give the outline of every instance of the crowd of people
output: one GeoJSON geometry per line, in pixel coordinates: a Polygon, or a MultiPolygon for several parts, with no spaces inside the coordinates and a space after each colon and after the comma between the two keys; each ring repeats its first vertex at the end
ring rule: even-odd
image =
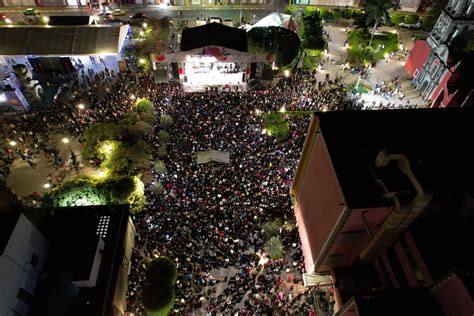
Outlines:
{"type": "MultiPolygon", "coordinates": [[[[127,296],[130,311],[141,312],[140,296],[143,283],[143,262],[159,256],[167,256],[176,262],[180,277],[176,286],[176,299],[175,310],[179,313],[238,313],[247,315],[280,311],[306,315],[311,309],[312,296],[302,287],[303,258],[289,196],[289,191],[304,141],[310,117],[302,116],[290,120],[290,137],[283,144],[262,133],[263,125],[262,112],[279,110],[284,107],[289,110],[342,110],[348,102],[338,80],[317,81],[313,72],[299,72],[289,78],[284,78],[273,88],[264,91],[202,92],[184,92],[179,86],[155,83],[152,77],[144,74],[118,73],[107,70],[99,73],[80,72],[62,87],[69,92],[58,96],[47,109],[29,114],[3,117],[2,137],[8,141],[2,156],[8,176],[12,162],[19,157],[28,161],[35,167],[35,157],[46,155],[56,170],[71,170],[71,163],[80,159],[72,151],[65,160],[57,148],[58,135],[80,136],[86,128],[99,122],[119,120],[130,108],[137,98],[148,98],[154,103],[157,114],[170,114],[174,120],[170,133],[171,137],[168,156],[164,159],[166,170],[163,174],[154,173],[154,180],[147,187],[147,207],[134,218],[138,234],[132,260],[132,269],[127,296]],[[271,260],[265,252],[265,237],[262,232],[262,224],[280,217],[286,225],[280,229],[280,237],[286,251],[283,260],[271,260]],[[196,152],[219,149],[230,153],[230,165],[196,164],[196,152]],[[151,187],[158,182],[164,186],[163,195],[156,195],[151,187]]],[[[156,132],[147,139],[153,149],[155,161],[161,143],[156,132]]],[[[65,177],[51,176],[47,181],[53,185],[62,181],[65,177]]]]}
{"type": "MultiPolygon", "coordinates": [[[[134,252],[133,268],[137,273],[132,274],[128,298],[134,312],[141,312],[140,294],[144,276],[141,272],[142,262],[158,256],[168,256],[176,262],[184,278],[178,279],[175,309],[178,313],[236,313],[248,315],[281,311],[306,315],[310,310],[311,296],[302,289],[303,260],[289,196],[289,191],[301,151],[310,117],[301,117],[290,120],[291,135],[285,143],[279,143],[273,138],[262,134],[263,120],[259,113],[280,110],[283,106],[290,110],[319,110],[342,109],[347,102],[339,84],[328,79],[319,85],[312,72],[304,72],[280,81],[277,86],[268,91],[226,92],[213,91],[185,93],[179,87],[159,86],[152,83],[141,83],[146,97],[153,98],[157,109],[172,116],[175,120],[170,133],[171,139],[165,174],[155,174],[155,180],[165,187],[164,195],[156,196],[149,187],[147,198],[149,202],[145,210],[136,216],[139,237],[134,252]],[[265,240],[261,225],[276,218],[281,218],[288,224],[280,232],[287,254],[283,260],[267,260],[265,252],[265,240]],[[196,153],[210,150],[230,152],[230,164],[216,166],[196,163],[196,153]]],[[[156,135],[150,140],[156,154],[161,143],[156,135]]]]}

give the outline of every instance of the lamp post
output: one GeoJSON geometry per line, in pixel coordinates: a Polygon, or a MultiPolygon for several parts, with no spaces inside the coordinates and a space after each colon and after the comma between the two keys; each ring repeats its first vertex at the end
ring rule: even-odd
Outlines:
{"type": "Polygon", "coordinates": [[[240,23],[244,22],[243,21],[243,10],[242,12],[243,8],[243,3],[242,1],[244,0],[239,0],[240,2],[240,23]]]}

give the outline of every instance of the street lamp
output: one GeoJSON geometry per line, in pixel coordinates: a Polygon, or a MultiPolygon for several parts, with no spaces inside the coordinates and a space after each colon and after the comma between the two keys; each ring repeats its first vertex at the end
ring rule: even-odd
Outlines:
{"type": "Polygon", "coordinates": [[[64,144],[68,144],[69,143],[69,139],[66,137],[62,139],[62,141],[64,144]]]}
{"type": "Polygon", "coordinates": [[[145,21],[143,24],[143,28],[147,28],[148,26],[148,25],[145,21]]]}
{"type": "Polygon", "coordinates": [[[12,140],[12,141],[9,142],[9,145],[14,146],[17,144],[16,142],[12,140]]]}
{"type": "Polygon", "coordinates": [[[85,105],[81,103],[79,104],[77,105],[79,106],[77,106],[79,110],[83,110],[85,107],[85,105]]]}
{"type": "Polygon", "coordinates": [[[51,185],[50,183],[46,183],[42,186],[46,189],[48,189],[52,186],[51,185]]]}

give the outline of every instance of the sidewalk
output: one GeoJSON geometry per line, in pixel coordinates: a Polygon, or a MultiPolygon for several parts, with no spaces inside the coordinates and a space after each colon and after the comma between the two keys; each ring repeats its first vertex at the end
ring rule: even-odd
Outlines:
{"type": "MultiPolygon", "coordinates": [[[[7,185],[20,197],[25,197],[33,192],[37,192],[41,195],[48,190],[44,186],[47,182],[48,175],[53,177],[61,173],[55,169],[52,162],[46,159],[44,154],[41,150],[40,153],[36,155],[34,161],[36,165],[35,168],[30,167],[27,162],[17,157],[11,167],[11,173],[6,179],[7,185]]],[[[66,162],[71,156],[70,148],[84,165],[84,167],[78,174],[74,171],[69,172],[64,181],[70,180],[80,174],[85,175],[99,175],[99,170],[89,167],[87,162],[83,160],[80,154],[81,146],[75,138],[69,136],[70,142],[67,146],[61,141],[64,136],[59,134],[53,134],[50,138],[54,147],[58,149],[63,161],[66,162]]]]}

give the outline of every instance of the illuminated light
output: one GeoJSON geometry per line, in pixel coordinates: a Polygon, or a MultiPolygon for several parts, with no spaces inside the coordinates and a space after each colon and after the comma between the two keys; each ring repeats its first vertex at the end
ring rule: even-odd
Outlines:
{"type": "Polygon", "coordinates": [[[268,131],[264,128],[263,130],[262,128],[261,134],[266,134],[267,132],[268,131]]]}
{"type": "Polygon", "coordinates": [[[284,73],[285,76],[288,77],[290,76],[290,71],[289,70],[285,70],[284,73]]]}
{"type": "Polygon", "coordinates": [[[17,143],[16,142],[12,140],[13,141],[11,141],[8,143],[12,146],[15,146],[17,143]]]}
{"type": "Polygon", "coordinates": [[[146,62],[147,61],[143,58],[140,58],[139,61],[140,64],[145,64],[146,62]]]}
{"type": "Polygon", "coordinates": [[[83,110],[85,107],[85,105],[81,103],[82,104],[78,104],[78,108],[79,110],[83,110]]]}
{"type": "Polygon", "coordinates": [[[62,141],[64,144],[68,144],[70,140],[66,137],[62,139],[62,141]]]}
{"type": "Polygon", "coordinates": [[[98,174],[99,177],[105,177],[106,173],[105,171],[101,170],[100,170],[98,174]]]}
{"type": "Polygon", "coordinates": [[[258,265],[264,265],[269,261],[268,257],[267,259],[265,255],[256,254],[258,255],[260,259],[259,260],[258,265]]]}
{"type": "Polygon", "coordinates": [[[48,23],[49,22],[49,18],[45,16],[43,16],[42,19],[45,23],[48,23]]]}
{"type": "Polygon", "coordinates": [[[181,301],[181,303],[185,303],[185,299],[182,298],[181,301]]]}
{"type": "Polygon", "coordinates": [[[42,186],[46,189],[48,189],[52,186],[51,185],[50,183],[46,183],[42,186]]]}
{"type": "Polygon", "coordinates": [[[143,30],[142,29],[139,33],[139,35],[143,37],[145,34],[143,30]]]}
{"type": "Polygon", "coordinates": [[[0,102],[4,102],[7,101],[7,98],[3,92],[1,95],[0,93],[0,102]]]}
{"type": "Polygon", "coordinates": [[[255,109],[255,115],[260,115],[262,113],[259,109],[255,109]]]}
{"type": "Polygon", "coordinates": [[[148,26],[149,25],[145,22],[141,25],[143,25],[143,28],[147,28],[148,26]]]}
{"type": "Polygon", "coordinates": [[[133,93],[130,97],[130,99],[135,100],[136,98],[136,97],[133,93]]]}
{"type": "Polygon", "coordinates": [[[286,110],[285,106],[282,106],[279,111],[282,113],[285,113],[286,111],[286,110]]]}
{"type": "Polygon", "coordinates": [[[328,54],[328,50],[326,49],[324,49],[324,54],[327,55],[328,54]]]}
{"type": "Polygon", "coordinates": [[[387,53],[386,54],[385,52],[384,57],[386,60],[389,56],[389,54],[387,53]]]}
{"type": "Polygon", "coordinates": [[[11,24],[12,22],[12,20],[8,18],[7,17],[4,21],[8,24],[11,24]]]}

